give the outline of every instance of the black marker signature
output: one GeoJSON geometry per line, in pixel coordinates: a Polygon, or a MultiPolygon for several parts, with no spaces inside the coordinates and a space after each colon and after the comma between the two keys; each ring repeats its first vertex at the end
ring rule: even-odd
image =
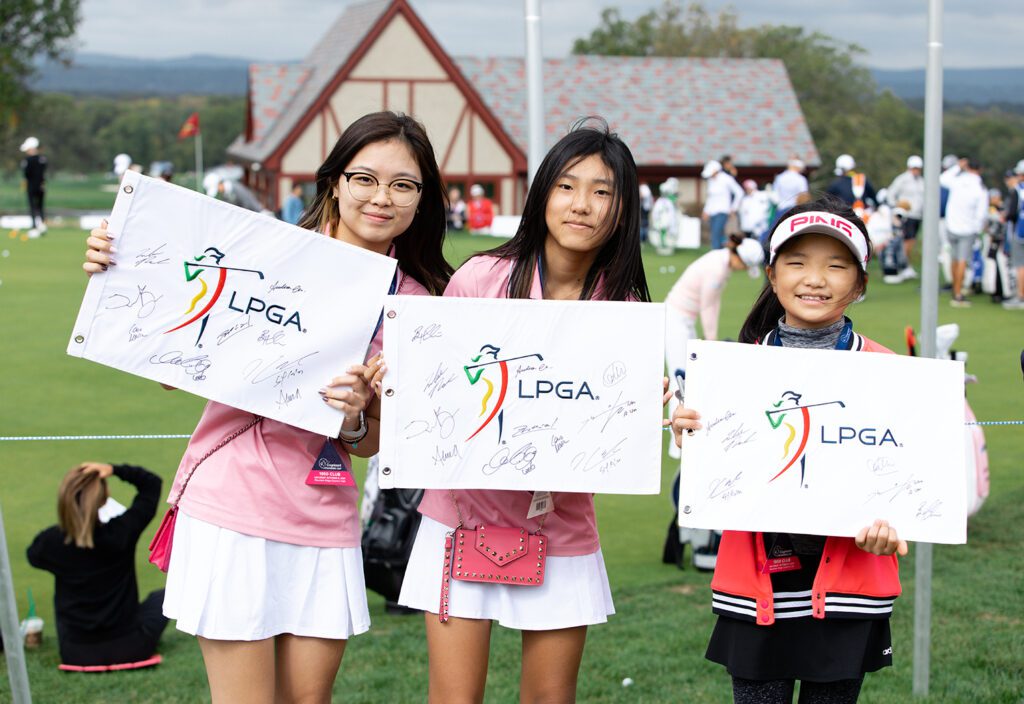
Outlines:
{"type": "Polygon", "coordinates": [[[732,478],[726,477],[719,478],[711,482],[708,498],[713,499],[717,498],[725,500],[742,493],[742,491],[736,488],[736,485],[742,477],[742,470],[732,478]]]}
{"type": "Polygon", "coordinates": [[[162,253],[165,243],[155,248],[151,248],[143,249],[136,257],[134,265],[136,268],[144,264],[156,265],[165,263],[171,260],[162,253]]]}
{"type": "Polygon", "coordinates": [[[222,344],[232,337],[252,327],[250,316],[246,315],[241,321],[236,323],[218,334],[216,343],[218,346],[222,344]]]}
{"type": "Polygon", "coordinates": [[[304,371],[301,367],[305,360],[319,353],[317,350],[291,361],[285,360],[280,356],[266,365],[262,359],[253,360],[247,365],[243,373],[243,378],[249,380],[251,384],[256,385],[272,379],[274,380],[273,386],[278,387],[285,381],[291,378],[302,375],[304,371]]]}
{"type": "Polygon", "coordinates": [[[275,403],[279,409],[290,405],[294,401],[301,398],[300,390],[297,388],[292,392],[285,392],[283,389],[279,391],[279,396],[275,403]]]}
{"type": "Polygon", "coordinates": [[[272,293],[276,291],[290,291],[293,293],[299,293],[305,290],[301,286],[297,284],[293,286],[289,284],[280,281],[276,281],[268,287],[268,293],[272,293]]]}
{"type": "Polygon", "coordinates": [[[607,426],[613,418],[629,416],[637,412],[636,402],[631,400],[621,401],[622,395],[621,390],[615,402],[608,404],[607,409],[589,417],[581,426],[581,431],[591,421],[603,418],[604,422],[601,428],[602,433],[607,427],[607,426]]]}
{"type": "Polygon", "coordinates": [[[154,354],[149,361],[152,365],[167,364],[179,366],[196,381],[206,380],[205,371],[209,369],[211,365],[208,355],[200,355],[186,358],[181,351],[169,351],[158,356],[154,354]]]}
{"type": "Polygon", "coordinates": [[[548,423],[524,424],[514,426],[511,437],[515,438],[525,434],[554,429],[556,426],[558,419],[557,416],[552,422],[548,423]]]}
{"type": "Polygon", "coordinates": [[[404,430],[406,434],[406,440],[410,439],[438,430],[440,439],[447,439],[454,432],[455,426],[454,416],[459,412],[457,410],[454,414],[438,407],[434,411],[434,418],[432,421],[426,420],[415,420],[408,423],[404,430]]]}
{"type": "Polygon", "coordinates": [[[596,469],[602,473],[606,472],[621,463],[622,457],[618,455],[627,438],[623,438],[610,448],[598,448],[590,452],[580,452],[573,459],[571,463],[573,470],[587,473],[596,469]]]}
{"type": "Polygon", "coordinates": [[[138,310],[136,314],[137,319],[142,319],[148,317],[155,309],[156,302],[164,296],[158,296],[146,290],[146,285],[137,285],[137,293],[130,295],[115,293],[108,296],[107,301],[106,309],[110,310],[112,309],[131,308],[138,306],[138,310]]]}
{"type": "Polygon", "coordinates": [[[706,427],[706,433],[710,434],[711,430],[718,424],[734,417],[735,413],[731,410],[726,412],[724,416],[717,418],[708,423],[706,427]]]}
{"type": "Polygon", "coordinates": [[[288,346],[281,340],[286,339],[286,332],[281,330],[272,332],[270,330],[264,329],[256,340],[264,346],[274,345],[275,346],[288,346]]]}
{"type": "Polygon", "coordinates": [[[448,374],[447,368],[440,362],[437,368],[428,378],[423,389],[431,399],[438,392],[454,381],[456,377],[454,374],[448,374]]]}
{"type": "Polygon", "coordinates": [[[508,446],[502,446],[482,468],[483,475],[489,476],[506,467],[525,475],[535,470],[534,460],[538,451],[531,442],[512,453],[508,446]]]}
{"type": "Polygon", "coordinates": [[[722,441],[723,448],[726,452],[737,447],[750,442],[756,437],[757,431],[747,431],[742,422],[739,426],[729,431],[722,441]]]}
{"type": "Polygon", "coordinates": [[[627,372],[625,365],[620,361],[616,361],[607,367],[603,375],[603,382],[606,387],[610,387],[615,385],[625,379],[627,372]]]}
{"type": "Polygon", "coordinates": [[[435,451],[432,458],[435,466],[440,464],[443,467],[449,461],[456,458],[461,458],[460,450],[457,445],[452,445],[450,450],[447,449],[443,450],[439,447],[435,447],[435,451]]]}
{"type": "Polygon", "coordinates": [[[437,324],[431,324],[427,326],[418,326],[414,329],[414,333],[411,339],[411,342],[423,342],[442,337],[441,325],[437,324]]]}

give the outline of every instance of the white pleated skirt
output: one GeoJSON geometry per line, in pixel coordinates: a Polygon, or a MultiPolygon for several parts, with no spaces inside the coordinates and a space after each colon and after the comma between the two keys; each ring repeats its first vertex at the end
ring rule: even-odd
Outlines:
{"type": "MultiPolygon", "coordinates": [[[[547,556],[544,583],[540,586],[516,586],[450,580],[449,616],[495,621],[506,627],[521,630],[551,630],[603,623],[615,612],[602,554],[600,550],[589,555],[565,557],[547,556]]],[[[445,535],[452,529],[423,515],[410,558],[399,599],[401,605],[437,614],[439,609],[445,535]]]]}
{"type": "Polygon", "coordinates": [[[255,641],[285,634],[332,639],[345,639],[368,630],[370,625],[360,548],[325,548],[293,545],[243,534],[190,517],[180,510],[176,522],[163,608],[164,615],[177,621],[178,630],[209,639],[255,641]]]}

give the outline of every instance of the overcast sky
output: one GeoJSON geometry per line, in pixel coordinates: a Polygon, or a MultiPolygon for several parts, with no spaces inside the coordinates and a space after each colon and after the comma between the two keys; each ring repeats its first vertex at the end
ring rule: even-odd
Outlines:
{"type": "MultiPolygon", "coordinates": [[[[209,54],[249,58],[259,62],[302,59],[350,0],[143,0],[128,4],[121,0],[83,0],[78,40],[81,51],[154,58],[209,54]]],[[[705,0],[704,5],[714,11],[731,5],[738,11],[741,25],[779,24],[796,25],[862,46],[867,52],[862,62],[876,68],[921,68],[926,62],[928,0],[825,0],[809,11],[810,0],[705,0]]],[[[1020,0],[944,0],[944,66],[960,68],[1024,66],[1024,2],[1020,0]]],[[[411,0],[412,6],[451,55],[522,55],[525,45],[521,0],[411,0]]],[[[613,5],[629,20],[660,4],[660,0],[542,0],[544,53],[549,56],[566,56],[575,38],[588,35],[598,23],[601,9],[613,5]]]]}

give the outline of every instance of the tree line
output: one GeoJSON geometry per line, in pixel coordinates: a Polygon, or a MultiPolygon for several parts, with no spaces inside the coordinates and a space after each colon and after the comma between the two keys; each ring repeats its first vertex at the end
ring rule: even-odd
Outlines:
{"type": "Polygon", "coordinates": [[[203,142],[204,164],[208,166],[225,161],[227,147],[243,131],[246,117],[246,98],[231,96],[119,97],[76,96],[53,94],[34,94],[20,116],[19,128],[8,133],[0,150],[0,171],[10,173],[16,170],[20,159],[18,148],[20,141],[30,134],[39,138],[53,170],[60,172],[87,173],[110,171],[115,154],[126,153],[147,170],[152,161],[171,161],[177,174],[194,169],[194,138],[178,139],[178,132],[189,115],[198,111],[203,142]]]}
{"type": "MultiPolygon", "coordinates": [[[[664,0],[660,6],[628,22],[616,7],[603,9],[598,27],[587,37],[575,40],[573,54],[718,58],[775,58],[783,61],[822,159],[822,168],[815,173],[811,186],[821,188],[831,179],[834,160],[841,153],[854,154],[859,168],[879,187],[886,185],[905,168],[906,157],[923,152],[923,110],[914,108],[888,91],[881,91],[868,69],[859,63],[866,52],[860,47],[798,26],[768,25],[741,29],[737,12],[729,8],[712,15],[700,1],[684,5],[678,0],[664,0]]],[[[1002,185],[1002,173],[1024,157],[1024,113],[1003,107],[947,106],[944,117],[943,152],[975,156],[983,163],[987,183],[1002,185]]]]}

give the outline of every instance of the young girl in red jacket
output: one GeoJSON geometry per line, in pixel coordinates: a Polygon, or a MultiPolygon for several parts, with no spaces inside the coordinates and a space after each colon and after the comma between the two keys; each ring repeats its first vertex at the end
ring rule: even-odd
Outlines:
{"type": "MultiPolygon", "coordinates": [[[[877,520],[853,538],[776,533],[724,532],[712,585],[714,611],[719,617],[705,657],[726,667],[733,679],[734,702],[791,703],[796,680],[801,680],[800,703],[842,703],[857,701],[864,674],[893,664],[889,620],[900,586],[896,554],[907,555],[907,545],[886,521],[877,520]]],[[[865,224],[842,202],[828,196],[791,209],[771,232],[766,270],[768,282],[740,330],[740,342],[779,346],[892,353],[886,348],[854,332],[845,309],[866,291],[869,248],[865,224]]],[[[673,413],[672,426],[678,445],[684,432],[691,434],[702,427],[697,410],[681,407],[673,413]]]]}

